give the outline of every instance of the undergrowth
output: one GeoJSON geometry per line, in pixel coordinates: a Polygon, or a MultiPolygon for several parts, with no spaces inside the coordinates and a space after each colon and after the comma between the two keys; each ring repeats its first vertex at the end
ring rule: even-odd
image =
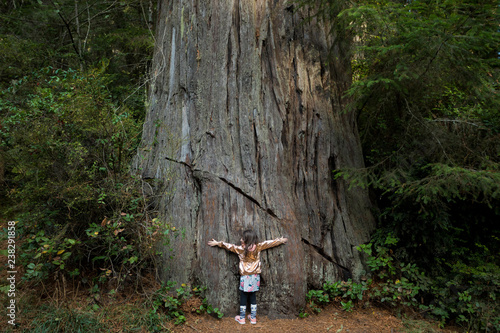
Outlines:
{"type": "MultiPolygon", "coordinates": [[[[121,293],[94,293],[91,289],[87,292],[75,290],[77,294],[71,293],[72,297],[63,297],[62,293],[54,292],[55,296],[41,301],[41,294],[27,292],[24,288],[30,289],[28,285],[21,286],[18,299],[18,310],[15,326],[9,325],[5,328],[6,332],[93,332],[132,331],[165,332],[185,323],[187,314],[200,315],[207,314],[220,319],[223,315],[218,308],[214,308],[210,305],[205,297],[206,287],[196,286],[192,287],[186,284],[182,284],[176,289],[177,282],[169,281],[154,289],[141,292],[122,291],[121,293]]],[[[51,286],[46,287],[52,291],[51,286]]],[[[6,298],[4,294],[0,298],[6,298]]]]}
{"type": "Polygon", "coordinates": [[[223,317],[223,313],[217,308],[213,308],[208,302],[204,295],[207,288],[198,286],[193,287],[183,284],[173,292],[171,290],[176,286],[176,282],[169,280],[166,284],[162,284],[161,288],[154,293],[149,306],[148,317],[151,323],[150,329],[155,332],[161,330],[161,326],[153,323],[160,323],[162,316],[168,320],[173,320],[176,325],[182,324],[186,322],[185,312],[187,311],[199,314],[206,313],[215,316],[219,319],[223,317]],[[188,301],[194,299],[198,300],[198,302],[192,302],[187,305],[188,301]]]}
{"type": "Polygon", "coordinates": [[[105,330],[107,325],[103,324],[98,316],[97,316],[91,311],[80,310],[72,308],[58,307],[44,303],[39,309],[36,314],[36,316],[30,325],[30,327],[21,331],[24,332],[40,333],[51,332],[65,332],[86,333],[101,332],[105,330]]]}
{"type": "Polygon", "coordinates": [[[116,290],[145,272],[155,270],[155,263],[162,252],[158,251],[160,246],[168,246],[169,236],[176,235],[177,231],[165,217],[158,217],[154,195],[145,195],[145,190],[165,189],[167,181],[147,182],[141,177],[140,171],[131,168],[131,160],[136,154],[142,128],[145,106],[136,103],[118,102],[109,87],[116,83],[107,68],[109,64],[104,61],[99,66],[85,71],[70,69],[42,68],[12,82],[8,87],[0,91],[0,159],[4,173],[0,190],[0,200],[9,202],[3,214],[15,221],[19,255],[16,264],[24,266],[22,279],[40,282],[61,273],[68,279],[79,277],[84,284],[88,279],[92,285],[111,282],[116,290]]]}
{"type": "MultiPolygon", "coordinates": [[[[397,244],[397,239],[390,236],[386,238],[385,246],[376,246],[372,243],[361,245],[357,249],[368,256],[367,263],[371,271],[359,283],[351,280],[324,283],[321,289],[308,291],[306,298],[308,307],[313,312],[320,312],[323,306],[333,301],[339,302],[343,310],[350,311],[359,306],[368,306],[372,304],[385,305],[395,309],[411,309],[438,321],[441,327],[448,323],[453,323],[461,326],[470,332],[485,331],[483,332],[500,331],[500,306],[497,300],[500,296],[500,267],[489,260],[487,254],[473,266],[460,262],[449,264],[450,270],[449,275],[431,279],[420,269],[414,264],[398,262],[392,254],[390,247],[397,244]]],[[[306,317],[309,313],[303,310],[299,317],[306,317]]]]}

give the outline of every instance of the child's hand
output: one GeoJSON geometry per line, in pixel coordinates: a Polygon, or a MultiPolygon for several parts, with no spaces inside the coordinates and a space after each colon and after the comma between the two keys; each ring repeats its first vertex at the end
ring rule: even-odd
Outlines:
{"type": "Polygon", "coordinates": [[[218,244],[218,242],[213,239],[207,243],[209,244],[207,245],[214,247],[212,246],[217,246],[218,244]]]}

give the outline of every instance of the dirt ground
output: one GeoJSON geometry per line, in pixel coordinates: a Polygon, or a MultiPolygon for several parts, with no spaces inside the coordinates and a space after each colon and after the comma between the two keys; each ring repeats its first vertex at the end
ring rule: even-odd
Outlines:
{"type": "Polygon", "coordinates": [[[281,319],[271,320],[264,316],[258,316],[258,320],[257,324],[253,325],[247,322],[245,325],[238,324],[233,318],[224,318],[220,320],[207,316],[195,316],[188,318],[187,322],[182,326],[169,328],[176,332],[252,332],[256,331],[261,332],[368,332],[402,332],[403,327],[401,321],[385,311],[378,310],[368,311],[358,311],[351,313],[347,313],[332,306],[328,309],[323,310],[319,315],[312,315],[303,319],[298,318],[294,319],[281,319]]]}
{"type": "Polygon", "coordinates": [[[336,305],[331,305],[325,308],[318,315],[313,314],[303,319],[299,318],[291,319],[278,319],[272,320],[264,316],[257,316],[257,324],[253,325],[247,321],[244,325],[237,323],[233,317],[226,317],[220,320],[206,315],[188,315],[186,323],[180,326],[173,326],[167,328],[173,332],[294,332],[330,332],[339,333],[343,332],[358,333],[379,333],[418,332],[459,332],[451,328],[443,330],[439,329],[436,323],[427,322],[422,320],[415,321],[409,320],[404,321],[394,316],[390,311],[378,308],[356,309],[352,312],[346,312],[336,305]]]}

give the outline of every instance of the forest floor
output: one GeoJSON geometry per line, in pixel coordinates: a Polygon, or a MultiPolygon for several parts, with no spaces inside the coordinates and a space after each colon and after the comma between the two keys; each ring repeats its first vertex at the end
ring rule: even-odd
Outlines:
{"type": "MultiPolygon", "coordinates": [[[[176,326],[173,320],[161,320],[157,332],[285,332],[296,332],[373,333],[400,333],[404,332],[441,333],[462,332],[459,328],[447,327],[440,329],[437,322],[428,321],[423,319],[411,319],[403,314],[396,315],[394,310],[377,307],[357,307],[351,312],[344,311],[339,304],[332,304],[323,308],[319,314],[311,314],[305,318],[271,319],[262,315],[257,315],[257,324],[253,325],[248,322],[242,326],[234,320],[235,313],[228,313],[221,320],[205,313],[201,315],[190,311],[191,304],[201,304],[200,299],[192,299],[193,303],[187,302],[181,307],[186,317],[186,322],[176,326]]],[[[61,324],[57,328],[56,332],[74,332],[64,318],[74,318],[79,317],[88,321],[95,320],[97,326],[102,325],[103,329],[95,330],[101,332],[139,332],[144,333],[153,331],[145,323],[144,318],[148,316],[149,309],[145,294],[131,291],[115,294],[113,298],[106,296],[100,299],[98,309],[91,309],[96,302],[90,295],[89,291],[78,291],[78,295],[74,294],[75,290],[66,290],[66,296],[56,287],[57,283],[48,283],[43,286],[24,288],[20,291],[19,314],[16,318],[16,322],[24,332],[32,332],[39,326],[54,327],[48,322],[61,320],[61,324]]],[[[35,330],[42,332],[52,332],[55,330],[35,330]]]]}
{"type": "MultiPolygon", "coordinates": [[[[152,332],[145,319],[151,307],[148,298],[158,289],[149,287],[137,293],[132,287],[111,296],[105,294],[99,299],[91,295],[88,288],[76,288],[68,286],[63,289],[60,278],[37,285],[23,284],[17,292],[18,310],[16,321],[23,332],[33,332],[38,326],[55,327],[50,323],[61,319],[61,323],[57,328],[57,332],[74,332],[64,318],[80,318],[89,322],[95,321],[96,326],[104,327],[91,332],[152,332]]],[[[437,322],[427,321],[422,318],[416,319],[415,315],[401,313],[397,315],[394,310],[377,307],[357,307],[351,312],[344,311],[338,303],[324,307],[319,314],[311,314],[305,318],[271,319],[262,315],[257,315],[257,324],[251,325],[248,321],[244,326],[233,320],[237,310],[232,313],[226,313],[226,317],[219,319],[207,314],[198,314],[193,311],[202,303],[200,299],[192,298],[182,305],[181,309],[185,314],[186,322],[176,326],[173,320],[161,320],[158,332],[308,332],[391,333],[414,332],[437,333],[462,332],[457,328],[450,327],[440,330],[437,322]]],[[[5,281],[5,270],[1,270],[1,284],[5,281]]],[[[53,332],[53,329],[42,329],[35,332],[53,332]]],[[[6,304],[5,294],[0,297],[2,304],[6,304]]],[[[153,285],[160,286],[156,282],[148,281],[153,285]]]]}
{"type": "MultiPolygon", "coordinates": [[[[100,294],[92,294],[89,286],[75,281],[70,281],[57,274],[53,277],[37,284],[22,281],[23,269],[18,264],[16,278],[16,329],[12,329],[3,322],[0,326],[5,327],[6,331],[37,332],[72,332],[76,328],[68,322],[86,322],[87,327],[92,327],[92,332],[149,332],[152,324],[146,318],[150,316],[152,300],[152,296],[161,286],[152,275],[145,276],[140,283],[140,287],[133,285],[124,286],[119,292],[111,293],[103,286],[100,294]]],[[[257,324],[251,325],[248,321],[244,326],[233,320],[237,310],[232,314],[226,312],[226,317],[219,319],[207,314],[198,314],[194,311],[201,305],[201,299],[193,298],[184,303],[181,307],[187,321],[183,324],[177,325],[171,320],[161,320],[157,327],[160,332],[313,332],[353,332],[388,333],[411,332],[461,332],[460,328],[448,327],[441,330],[436,322],[428,321],[414,314],[393,309],[370,306],[366,308],[357,305],[352,312],[343,311],[340,304],[333,303],[322,309],[318,315],[309,310],[310,315],[305,318],[271,319],[262,315],[257,315],[257,324]]],[[[8,284],[7,275],[7,241],[3,238],[0,242],[0,287],[4,289],[8,284]]],[[[0,295],[0,301],[5,309],[11,298],[3,289],[0,295]]],[[[7,317],[3,313],[2,320],[7,321],[7,317]]],[[[16,251],[21,247],[16,243],[16,251]]]]}
{"type": "Polygon", "coordinates": [[[233,317],[225,318],[219,320],[207,315],[203,316],[188,316],[187,322],[184,325],[176,327],[171,327],[172,332],[332,332],[336,333],[345,332],[355,333],[368,332],[379,333],[418,332],[459,332],[451,328],[443,329],[439,329],[437,323],[430,322],[423,320],[413,320],[397,318],[391,311],[374,307],[359,309],[349,312],[343,311],[340,306],[333,304],[323,309],[319,314],[311,315],[305,318],[283,319],[270,319],[265,316],[258,316],[258,322],[254,326],[247,322],[244,326],[236,322],[233,317]]]}

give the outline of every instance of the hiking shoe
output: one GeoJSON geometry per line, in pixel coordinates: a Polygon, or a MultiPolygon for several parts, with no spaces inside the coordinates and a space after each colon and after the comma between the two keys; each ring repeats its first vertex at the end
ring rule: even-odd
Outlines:
{"type": "Polygon", "coordinates": [[[248,318],[251,324],[256,324],[256,318],[254,319],[251,318],[251,315],[248,315],[248,318]]]}
{"type": "Polygon", "coordinates": [[[245,324],[245,320],[244,316],[242,319],[238,314],[235,318],[236,321],[240,324],[245,324]]]}

